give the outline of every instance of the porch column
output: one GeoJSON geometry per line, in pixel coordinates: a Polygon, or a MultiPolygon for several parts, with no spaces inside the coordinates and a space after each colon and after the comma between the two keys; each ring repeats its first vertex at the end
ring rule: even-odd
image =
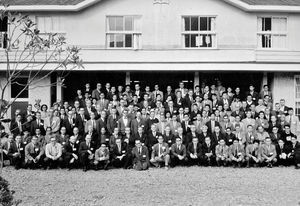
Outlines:
{"type": "Polygon", "coordinates": [[[56,102],[59,102],[63,100],[62,97],[63,99],[62,84],[63,86],[62,78],[58,76],[57,75],[56,82],[56,95],[57,93],[56,98],[56,102]]]}
{"type": "Polygon", "coordinates": [[[130,72],[126,72],[125,83],[125,85],[130,85],[130,72]]]}
{"type": "Polygon", "coordinates": [[[195,72],[194,77],[194,87],[193,90],[197,84],[198,85],[201,86],[199,85],[200,83],[199,72],[195,72]]]}

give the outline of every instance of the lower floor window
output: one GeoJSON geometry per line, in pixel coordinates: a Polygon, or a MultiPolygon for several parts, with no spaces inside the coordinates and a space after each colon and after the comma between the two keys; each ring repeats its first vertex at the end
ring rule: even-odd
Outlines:
{"type": "Polygon", "coordinates": [[[189,48],[198,47],[203,47],[214,48],[215,46],[215,35],[211,34],[184,34],[184,41],[185,47],[189,48]]]}

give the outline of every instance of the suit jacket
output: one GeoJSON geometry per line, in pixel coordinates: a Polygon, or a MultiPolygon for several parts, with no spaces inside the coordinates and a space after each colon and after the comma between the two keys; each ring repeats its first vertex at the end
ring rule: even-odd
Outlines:
{"type": "Polygon", "coordinates": [[[175,137],[176,136],[170,133],[171,134],[167,136],[166,134],[163,135],[164,139],[164,143],[165,141],[169,146],[169,147],[173,146],[171,145],[174,144],[176,140],[175,137]]]}
{"type": "Polygon", "coordinates": [[[73,145],[71,142],[67,142],[64,146],[64,150],[63,148],[64,153],[64,157],[68,159],[70,158],[70,160],[73,156],[71,155],[74,154],[78,155],[79,153],[79,144],[76,143],[76,141],[73,145]]]}
{"type": "Polygon", "coordinates": [[[178,157],[178,155],[180,155],[184,157],[185,158],[187,154],[186,148],[185,145],[181,144],[179,149],[176,143],[174,143],[171,148],[171,154],[176,157],[178,157]]]}
{"type": "Polygon", "coordinates": [[[257,134],[254,132],[253,131],[250,135],[247,131],[245,134],[245,136],[246,142],[244,143],[249,144],[253,143],[253,141],[258,139],[257,134]]]}
{"type": "Polygon", "coordinates": [[[83,121],[82,117],[78,114],[76,116],[75,122],[75,126],[79,129],[79,133],[82,134],[84,134],[85,124],[86,117],[85,119],[85,116],[83,121]]]}
{"type": "MultiPolygon", "coordinates": [[[[206,124],[207,128],[208,126],[208,131],[209,133],[213,133],[212,129],[214,130],[214,128],[212,128],[212,123],[212,122],[210,119],[206,124]]],[[[220,123],[216,121],[215,122],[215,126],[220,126],[220,123]]]]}
{"type": "Polygon", "coordinates": [[[106,130],[107,122],[104,118],[104,120],[100,118],[97,120],[96,121],[96,130],[99,136],[101,133],[101,128],[105,128],[106,130]]]}
{"type": "Polygon", "coordinates": [[[176,132],[179,127],[181,127],[181,124],[180,123],[176,121],[175,125],[173,121],[171,121],[169,125],[172,133],[173,134],[175,135],[177,132],[176,132]]]}
{"type": "Polygon", "coordinates": [[[216,157],[218,157],[225,156],[223,157],[228,158],[229,156],[229,146],[225,145],[223,147],[220,145],[216,145],[215,151],[216,157]]]}
{"type": "Polygon", "coordinates": [[[145,131],[149,130],[147,128],[146,120],[143,118],[142,118],[138,121],[137,119],[133,119],[131,122],[131,133],[133,133],[134,134],[138,132],[138,127],[143,127],[144,131],[145,131]]]}
{"type": "Polygon", "coordinates": [[[224,139],[226,142],[225,137],[226,136],[222,133],[220,131],[218,135],[215,133],[217,132],[213,132],[211,136],[211,140],[213,143],[213,144],[217,145],[219,140],[222,139],[224,139]]]}
{"type": "Polygon", "coordinates": [[[125,134],[125,127],[130,127],[131,125],[131,119],[127,118],[127,124],[125,125],[123,117],[121,117],[118,121],[118,125],[119,131],[123,134],[125,134]]]}
{"type": "Polygon", "coordinates": [[[214,156],[215,154],[215,148],[214,144],[211,143],[209,146],[205,143],[203,143],[202,146],[202,152],[203,156],[207,153],[213,152],[212,153],[214,156]]]}
{"type": "Polygon", "coordinates": [[[94,143],[92,142],[90,142],[90,146],[89,148],[85,140],[84,142],[83,142],[81,142],[79,146],[79,155],[81,155],[87,152],[88,150],[92,152],[93,153],[95,153],[96,148],[94,143]]]}
{"type": "Polygon", "coordinates": [[[161,155],[165,156],[165,155],[169,154],[169,148],[168,144],[163,142],[161,146],[160,151],[159,150],[159,143],[156,143],[153,147],[151,157],[153,159],[158,156],[161,155]]]}
{"type": "Polygon", "coordinates": [[[158,141],[158,139],[157,141],[158,136],[162,135],[161,133],[157,132],[156,133],[155,137],[153,133],[151,130],[148,134],[147,138],[145,144],[146,142],[146,145],[149,149],[151,151],[153,145],[159,142],[158,141]]]}
{"type": "Polygon", "coordinates": [[[59,131],[60,127],[60,118],[58,117],[53,116],[52,121],[53,122],[50,122],[50,118],[48,117],[44,119],[44,129],[46,130],[47,127],[51,127],[52,128],[52,132],[54,133],[59,131]]]}
{"type": "Polygon", "coordinates": [[[100,105],[100,111],[102,111],[108,108],[109,100],[105,99],[101,100],[99,100],[95,103],[98,105],[100,105]]]}
{"type": "Polygon", "coordinates": [[[34,158],[38,157],[36,156],[40,156],[40,157],[44,154],[44,150],[42,145],[38,143],[35,145],[31,142],[32,143],[28,143],[25,147],[25,162],[26,162],[33,159],[34,158]]]}
{"type": "Polygon", "coordinates": [[[285,143],[281,149],[279,145],[280,144],[276,144],[275,148],[276,147],[277,158],[278,157],[280,157],[278,156],[284,153],[287,154],[289,153],[289,149],[287,145],[285,143]]]}
{"type": "Polygon", "coordinates": [[[240,144],[234,145],[233,143],[229,148],[229,155],[231,160],[234,157],[238,158],[241,157],[243,159],[245,155],[245,153],[244,146],[240,144]]]}
{"type": "Polygon", "coordinates": [[[285,120],[290,124],[290,128],[292,133],[296,134],[300,132],[300,124],[298,116],[292,115],[293,116],[288,115],[285,120]]]}
{"type": "Polygon", "coordinates": [[[24,158],[25,156],[25,145],[22,143],[20,143],[20,147],[18,150],[17,145],[17,143],[16,142],[12,142],[8,151],[8,156],[11,156],[12,158],[13,154],[18,153],[22,154],[21,155],[21,158],[24,158]]]}
{"type": "Polygon", "coordinates": [[[269,127],[269,124],[267,120],[265,119],[264,118],[262,122],[260,119],[257,119],[255,122],[255,129],[257,129],[257,127],[262,126],[263,126],[263,127],[266,131],[269,127]]]}
{"type": "Polygon", "coordinates": [[[226,145],[228,145],[229,146],[233,144],[234,139],[236,139],[235,133],[234,135],[233,133],[227,134],[226,132],[225,137],[226,145]]]}
{"type": "Polygon", "coordinates": [[[264,99],[264,97],[265,95],[269,95],[270,99],[272,99],[272,93],[273,92],[269,91],[265,94],[264,91],[261,91],[259,94],[259,98],[264,99]]]}
{"type": "Polygon", "coordinates": [[[161,97],[162,100],[164,97],[163,92],[158,90],[159,91],[155,91],[155,90],[151,93],[150,97],[152,100],[156,100],[156,96],[159,94],[161,97]]]}
{"type": "MultiPolygon", "coordinates": [[[[99,119],[98,120],[94,120],[94,124],[91,119],[87,121],[85,125],[85,133],[89,132],[88,131],[88,127],[91,126],[93,126],[93,130],[96,131],[97,131],[97,129],[101,129],[103,127],[103,125],[101,125],[102,127],[98,128],[97,128],[97,124],[99,119]]],[[[104,127],[105,129],[106,127],[107,126],[104,127]]]]}
{"type": "Polygon", "coordinates": [[[266,144],[263,144],[261,147],[261,154],[262,158],[265,158],[270,157],[275,158],[277,156],[276,149],[275,145],[271,144],[269,148],[266,144]]]}
{"type": "Polygon", "coordinates": [[[159,121],[159,123],[157,125],[158,131],[163,134],[165,133],[165,130],[166,126],[170,125],[165,121],[161,122],[163,121],[159,121]]]}
{"type": "Polygon", "coordinates": [[[71,123],[68,118],[65,118],[62,123],[62,127],[63,125],[66,129],[66,133],[69,135],[72,135],[73,133],[73,129],[75,125],[75,120],[76,119],[72,118],[71,117],[72,121],[71,123]]]}
{"type": "Polygon", "coordinates": [[[249,144],[246,146],[245,153],[246,157],[250,157],[253,156],[257,158],[261,158],[261,148],[260,146],[256,148],[254,148],[253,144],[249,144]]]}
{"type": "Polygon", "coordinates": [[[107,126],[107,132],[108,130],[109,134],[112,134],[114,130],[114,129],[118,127],[118,122],[119,118],[117,114],[115,119],[114,120],[113,115],[109,115],[107,119],[107,124],[106,128],[107,126]]]}
{"type": "Polygon", "coordinates": [[[186,123],[184,120],[181,124],[181,125],[183,129],[183,133],[186,134],[190,132],[190,128],[189,125],[193,124],[190,122],[186,123]]]}
{"type": "Polygon", "coordinates": [[[149,155],[148,148],[145,146],[140,147],[142,148],[142,150],[140,154],[139,151],[137,147],[134,147],[132,150],[132,152],[133,164],[137,164],[139,162],[146,162],[149,166],[150,164],[149,159],[149,155]]]}
{"type": "Polygon", "coordinates": [[[120,151],[117,144],[114,144],[111,148],[111,153],[112,159],[116,159],[118,156],[125,155],[125,156],[128,155],[127,147],[127,143],[123,142],[124,143],[121,143],[120,151]]]}
{"type": "Polygon", "coordinates": [[[193,137],[196,137],[199,141],[200,143],[200,135],[197,133],[194,134],[194,135],[190,132],[188,133],[185,135],[184,134],[183,143],[187,148],[190,142],[191,144],[193,137]]]}
{"type": "Polygon", "coordinates": [[[197,143],[196,148],[196,150],[195,150],[193,142],[190,142],[187,147],[187,156],[190,157],[190,154],[196,154],[198,158],[201,158],[202,156],[202,145],[199,143],[197,143]]]}
{"type": "Polygon", "coordinates": [[[92,91],[92,98],[98,100],[100,99],[100,95],[101,91],[99,91],[96,89],[92,91]]]}
{"type": "Polygon", "coordinates": [[[256,123],[255,119],[251,118],[250,119],[246,118],[242,120],[242,122],[244,125],[244,126],[243,130],[246,131],[247,131],[247,129],[248,125],[252,125],[255,130],[255,127],[256,123]]]}
{"type": "Polygon", "coordinates": [[[41,134],[44,135],[45,135],[46,131],[45,133],[44,124],[44,120],[40,119],[39,121],[39,125],[38,126],[37,120],[32,121],[31,123],[31,127],[30,131],[31,135],[34,135],[35,133],[35,131],[38,127],[41,131],[41,134]]]}
{"type": "Polygon", "coordinates": [[[202,121],[197,122],[197,120],[196,120],[192,123],[194,124],[196,128],[196,132],[199,133],[203,132],[202,131],[202,128],[204,124],[205,126],[205,122],[201,120],[202,121]]]}
{"type": "Polygon", "coordinates": [[[24,129],[22,123],[21,121],[21,126],[22,130],[21,132],[18,126],[18,124],[15,120],[14,122],[11,122],[10,126],[10,130],[11,132],[14,136],[19,135],[23,132],[24,129]]]}

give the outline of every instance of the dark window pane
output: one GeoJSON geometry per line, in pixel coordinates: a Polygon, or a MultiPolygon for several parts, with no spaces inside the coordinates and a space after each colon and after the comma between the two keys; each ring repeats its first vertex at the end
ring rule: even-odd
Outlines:
{"type": "Polygon", "coordinates": [[[125,30],[128,31],[132,31],[133,29],[133,18],[131,17],[125,17],[125,30]]]}
{"type": "Polygon", "coordinates": [[[263,25],[262,23],[263,27],[263,31],[271,31],[272,27],[271,29],[272,25],[271,26],[272,22],[271,24],[271,18],[263,18],[263,25]]]}
{"type": "Polygon", "coordinates": [[[212,26],[211,25],[213,20],[212,19],[214,18],[210,17],[209,16],[208,21],[207,30],[210,31],[212,30],[212,26]]]}
{"type": "Polygon", "coordinates": [[[184,19],[185,27],[185,31],[190,31],[190,17],[185,17],[184,19]]]}
{"type": "Polygon", "coordinates": [[[271,48],[271,35],[262,35],[262,48],[271,48]]]}
{"type": "Polygon", "coordinates": [[[132,35],[130,34],[126,34],[125,37],[125,47],[132,47],[132,35]]]}
{"type": "Polygon", "coordinates": [[[8,21],[7,23],[8,18],[6,17],[2,18],[0,18],[0,32],[2,32],[5,31],[3,32],[7,31],[7,27],[8,21]]]}
{"type": "Polygon", "coordinates": [[[24,89],[26,84],[27,84],[28,79],[26,78],[18,78],[18,79],[13,82],[15,83],[12,83],[11,88],[11,97],[14,98],[18,96],[18,98],[28,98],[28,88],[25,90],[19,95],[20,92],[24,89]]]}
{"type": "Polygon", "coordinates": [[[205,17],[200,17],[200,30],[203,31],[207,31],[208,29],[207,22],[207,18],[205,17]]]}
{"type": "Polygon", "coordinates": [[[191,47],[196,47],[196,38],[198,35],[197,34],[193,34],[192,36],[191,34],[191,47]]]}
{"type": "Polygon", "coordinates": [[[188,35],[185,35],[185,47],[190,47],[190,35],[186,34],[188,35]]]}
{"type": "Polygon", "coordinates": [[[107,37],[109,41],[109,47],[113,47],[111,48],[115,47],[114,36],[115,35],[108,35],[107,37]]]}
{"type": "Polygon", "coordinates": [[[199,30],[199,26],[197,25],[199,25],[198,18],[199,17],[191,17],[191,31],[198,31],[199,30]]]}
{"type": "Polygon", "coordinates": [[[123,39],[124,35],[122,34],[117,34],[116,37],[116,47],[124,47],[124,40],[123,39]]]}
{"type": "Polygon", "coordinates": [[[116,31],[123,31],[123,17],[116,17],[116,31]]]}

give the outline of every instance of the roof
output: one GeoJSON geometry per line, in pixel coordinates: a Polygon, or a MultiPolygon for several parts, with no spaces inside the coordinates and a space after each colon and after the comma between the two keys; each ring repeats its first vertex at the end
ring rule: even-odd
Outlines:
{"type": "MultiPolygon", "coordinates": [[[[8,10],[15,11],[78,11],[97,3],[102,0],[0,0],[0,10],[4,8],[2,5],[9,4],[8,10]]],[[[219,0],[224,1],[247,12],[296,12],[300,13],[300,0],[219,0]]]]}
{"type": "Polygon", "coordinates": [[[8,0],[0,0],[0,4],[8,4],[12,6],[15,5],[21,5],[25,6],[29,5],[33,6],[31,5],[75,5],[84,1],[86,0],[8,0]]]}
{"type": "Polygon", "coordinates": [[[300,0],[239,0],[246,3],[250,5],[273,5],[290,6],[300,6],[300,0]]]}

